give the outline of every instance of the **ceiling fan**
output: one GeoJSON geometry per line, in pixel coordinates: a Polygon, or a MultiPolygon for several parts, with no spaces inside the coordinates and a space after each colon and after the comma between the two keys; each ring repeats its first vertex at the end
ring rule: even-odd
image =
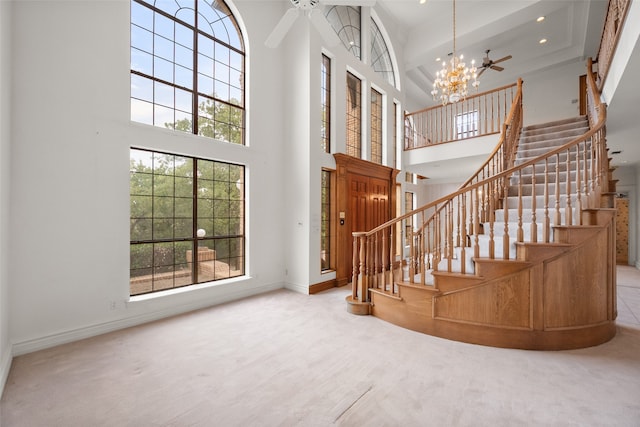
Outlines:
{"type": "Polygon", "coordinates": [[[490,50],[486,50],[486,55],[483,59],[483,62],[480,68],[481,68],[477,76],[478,78],[486,69],[490,68],[496,71],[503,71],[504,67],[499,66],[495,64],[497,64],[512,58],[512,55],[508,55],[495,61],[489,58],[489,54],[490,50]]]}
{"type": "Polygon", "coordinates": [[[302,13],[307,16],[322,36],[329,46],[334,46],[340,44],[340,39],[330,24],[323,15],[322,5],[355,6],[373,6],[377,0],[290,0],[293,7],[287,10],[265,42],[266,47],[276,48],[291,28],[298,17],[302,13]]]}

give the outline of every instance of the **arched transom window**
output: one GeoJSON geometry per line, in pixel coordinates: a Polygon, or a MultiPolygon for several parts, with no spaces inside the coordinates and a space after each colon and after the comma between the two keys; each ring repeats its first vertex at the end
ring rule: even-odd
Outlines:
{"type": "Polygon", "coordinates": [[[382,33],[379,28],[374,19],[372,17],[371,22],[371,66],[376,72],[382,75],[387,82],[393,86],[395,86],[395,79],[393,66],[390,53],[382,33]]]}
{"type": "Polygon", "coordinates": [[[243,38],[237,23],[227,5],[221,0],[131,0],[131,120],[152,125],[196,134],[236,144],[244,144],[244,78],[245,58],[243,38]]]}
{"type": "Polygon", "coordinates": [[[361,18],[360,7],[352,6],[332,6],[326,9],[325,15],[328,21],[336,32],[345,48],[353,54],[356,58],[361,59],[361,18]]]}

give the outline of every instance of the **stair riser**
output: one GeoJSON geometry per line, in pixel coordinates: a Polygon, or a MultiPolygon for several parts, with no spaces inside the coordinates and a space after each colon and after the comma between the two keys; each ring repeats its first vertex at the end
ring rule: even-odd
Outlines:
{"type": "MultiPolygon", "coordinates": [[[[522,185],[528,185],[532,184],[533,180],[533,175],[522,175],[522,185]]],[[[567,181],[567,171],[563,171],[558,173],[558,182],[562,183],[567,181]]],[[[547,183],[551,184],[555,184],[556,180],[556,174],[552,172],[547,178],[547,183]]],[[[544,175],[536,175],[536,185],[542,184],[545,182],[544,175]]],[[[519,177],[511,177],[509,184],[512,185],[517,186],[519,181],[519,177]]],[[[569,178],[572,182],[576,182],[576,172],[569,173],[569,178]]]]}
{"type": "Polygon", "coordinates": [[[542,144],[551,145],[547,143],[547,142],[551,140],[566,139],[570,140],[582,135],[588,131],[588,125],[583,127],[579,127],[559,132],[550,132],[542,134],[528,135],[521,135],[520,144],[542,144]]]}
{"type": "MultiPolygon", "coordinates": [[[[507,197],[507,208],[512,209],[517,209],[519,205],[519,201],[517,197],[507,197]]],[[[528,209],[532,208],[533,204],[532,197],[522,198],[522,205],[523,209],[528,209]]],[[[536,196],[536,208],[545,208],[545,203],[544,196],[536,196]]],[[[546,206],[550,209],[555,208],[556,202],[556,197],[549,197],[549,200],[546,206]]],[[[561,196],[559,200],[559,207],[567,207],[567,196],[561,196]]],[[[576,196],[571,196],[571,204],[572,208],[577,205],[577,201],[576,196]]]]}
{"type": "MultiPolygon", "coordinates": [[[[544,163],[540,164],[536,164],[532,166],[528,166],[522,169],[522,175],[532,175],[533,171],[537,174],[544,174],[545,170],[545,164],[544,163]]],[[[567,170],[567,162],[562,160],[559,164],[556,162],[550,160],[546,166],[548,172],[551,173],[556,171],[556,167],[560,172],[567,170]]],[[[583,161],[580,161],[581,170],[587,169],[591,170],[591,162],[588,160],[586,166],[583,161]]],[[[570,161],[569,164],[571,170],[575,170],[577,166],[577,161],[570,161]]],[[[516,160],[515,164],[518,165],[526,162],[528,160],[516,160]]]]}
{"type": "MultiPolygon", "coordinates": [[[[516,198],[521,190],[521,196],[526,197],[531,196],[533,187],[531,184],[523,184],[520,190],[517,185],[509,187],[508,191],[508,195],[516,198]]],[[[553,185],[544,186],[546,184],[536,184],[535,189],[535,195],[540,196],[544,196],[546,190],[549,197],[556,196],[556,186],[554,182],[553,185]]],[[[567,192],[567,185],[564,181],[559,184],[559,190],[558,194],[566,196],[567,192]]],[[[571,186],[572,194],[574,194],[576,189],[576,185],[575,181],[571,182],[571,186]]],[[[581,186],[583,185],[581,182],[581,186]]]]}
{"type": "Polygon", "coordinates": [[[538,124],[533,125],[529,125],[523,128],[523,132],[548,131],[561,127],[566,126],[574,126],[579,123],[587,123],[587,119],[586,116],[581,116],[572,118],[560,120],[538,124]]]}
{"type": "MultiPolygon", "coordinates": [[[[494,238],[498,238],[502,239],[505,234],[505,225],[504,221],[497,221],[493,223],[494,229],[494,238]]],[[[528,242],[532,242],[532,230],[531,223],[523,223],[522,225],[523,241],[528,242]]],[[[509,222],[507,231],[511,239],[512,238],[517,238],[518,232],[519,230],[517,222],[509,222]]],[[[536,241],[540,242],[543,236],[544,226],[543,221],[536,220],[536,232],[537,237],[536,241]]],[[[485,223],[483,226],[485,231],[485,235],[488,235],[490,230],[490,223],[485,223]]],[[[553,234],[553,226],[551,226],[552,222],[550,222],[549,232],[550,234],[550,240],[552,240],[553,234]]],[[[474,245],[474,240],[471,240],[471,244],[474,245]]]]}
{"type": "MultiPolygon", "coordinates": [[[[518,150],[516,158],[529,158],[538,157],[543,155],[554,149],[558,146],[553,146],[551,147],[534,148],[530,149],[520,149],[518,150]]],[[[592,155],[588,149],[586,153],[581,150],[580,149],[577,153],[575,148],[571,150],[570,156],[572,159],[579,158],[582,160],[585,158],[590,159],[592,155]]],[[[561,159],[566,159],[567,155],[566,151],[559,154],[561,159]]],[[[557,158],[557,156],[551,156],[550,158],[557,158]]],[[[569,143],[569,140],[565,141],[569,143]]]]}
{"type": "MultiPolygon", "coordinates": [[[[529,209],[523,209],[522,216],[522,220],[523,224],[530,224],[533,220],[533,212],[529,209]]],[[[545,217],[544,209],[536,209],[535,216],[537,224],[542,224],[545,217]]],[[[555,207],[548,209],[549,220],[550,224],[555,224],[556,212],[555,207]]],[[[508,215],[509,221],[516,221],[518,217],[518,213],[517,209],[509,209],[508,215]]],[[[564,208],[561,208],[558,214],[560,220],[558,225],[565,225],[566,213],[564,208]]],[[[495,217],[497,221],[503,221],[504,217],[504,213],[502,209],[495,212],[495,217]]],[[[576,210],[572,208],[573,215],[574,219],[576,210]]]]}
{"type": "MultiPolygon", "coordinates": [[[[583,166],[585,158],[582,153],[576,154],[575,152],[569,154],[564,152],[557,155],[550,156],[548,159],[548,164],[566,163],[568,157],[571,162],[580,161],[583,166]]],[[[518,165],[534,159],[547,153],[550,150],[546,150],[537,154],[535,153],[520,152],[516,155],[515,164],[518,165]]],[[[585,160],[589,163],[591,159],[589,155],[587,155],[585,160]]],[[[540,161],[540,166],[544,166],[544,162],[540,161]]]]}

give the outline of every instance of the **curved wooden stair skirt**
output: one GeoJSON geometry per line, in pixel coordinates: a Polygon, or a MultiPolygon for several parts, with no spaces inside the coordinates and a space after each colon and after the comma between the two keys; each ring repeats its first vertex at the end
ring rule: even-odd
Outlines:
{"type": "Polygon", "coordinates": [[[482,258],[475,259],[476,274],[434,272],[434,285],[426,286],[397,282],[397,294],[392,294],[380,289],[369,288],[371,302],[361,303],[347,296],[348,309],[351,313],[363,315],[370,314],[402,327],[435,336],[470,343],[497,347],[539,350],[562,350],[589,347],[609,341],[616,334],[615,260],[611,260],[611,245],[615,245],[615,209],[597,209],[583,212],[585,225],[556,227],[554,243],[529,243],[517,244],[517,260],[506,260],[482,258]]]}

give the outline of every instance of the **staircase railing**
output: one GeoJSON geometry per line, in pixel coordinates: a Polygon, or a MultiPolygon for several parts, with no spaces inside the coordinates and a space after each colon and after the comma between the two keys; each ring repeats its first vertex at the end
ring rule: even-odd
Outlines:
{"type": "Polygon", "coordinates": [[[501,133],[502,124],[509,113],[511,105],[517,91],[517,84],[512,84],[485,92],[469,96],[463,101],[452,104],[434,106],[410,113],[405,115],[405,150],[420,148],[432,145],[501,133]]]}
{"type": "Polygon", "coordinates": [[[550,226],[580,224],[582,209],[600,207],[601,194],[608,191],[608,163],[605,134],[606,106],[601,103],[599,93],[592,72],[592,63],[590,58],[587,63],[587,90],[588,114],[591,127],[588,132],[541,156],[495,173],[489,168],[467,181],[463,187],[418,209],[396,218],[368,232],[354,233],[353,259],[352,296],[355,301],[368,302],[370,288],[396,297],[398,292],[397,283],[402,282],[415,285],[427,285],[429,271],[454,273],[454,264],[459,267],[458,273],[465,274],[467,262],[480,255],[479,235],[484,234],[487,238],[488,258],[511,259],[509,250],[512,234],[518,242],[551,242],[550,226]],[[408,275],[389,249],[397,223],[412,216],[419,218],[418,224],[423,224],[414,235],[414,245],[410,255],[408,275]],[[545,171],[543,182],[537,183],[535,174],[531,173],[532,195],[526,194],[522,184],[524,175],[534,171],[545,171]],[[518,178],[517,194],[508,197],[508,188],[512,178],[518,178]],[[536,197],[535,187],[542,186],[543,194],[536,197]],[[496,246],[502,245],[503,252],[496,255],[496,246]],[[500,227],[501,236],[496,237],[496,227],[500,227]],[[526,231],[524,223],[530,224],[526,231]]]}

